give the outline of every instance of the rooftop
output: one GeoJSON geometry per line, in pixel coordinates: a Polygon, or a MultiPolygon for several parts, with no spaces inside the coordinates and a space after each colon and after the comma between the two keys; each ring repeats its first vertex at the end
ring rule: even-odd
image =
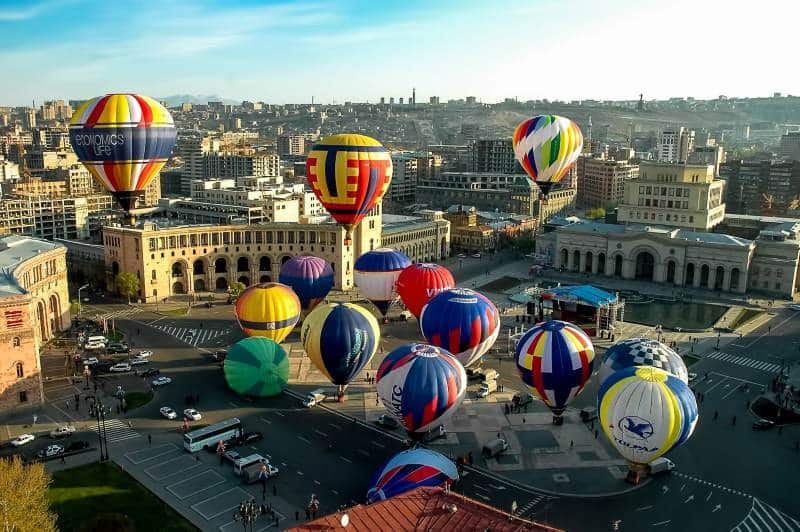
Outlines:
{"type": "Polygon", "coordinates": [[[24,294],[25,290],[20,286],[14,278],[13,273],[19,265],[41,253],[62,247],[62,245],[35,238],[14,235],[0,238],[0,295],[15,295],[24,294]]]}
{"type": "Polygon", "coordinates": [[[430,221],[420,217],[390,214],[382,213],[382,230],[384,234],[389,234],[407,229],[415,226],[419,226],[431,223],[430,221]]]}
{"type": "Polygon", "coordinates": [[[672,239],[722,245],[727,245],[741,247],[749,247],[753,241],[725,234],[705,232],[697,232],[671,227],[634,224],[630,225],[612,224],[597,222],[582,221],[556,228],[557,231],[606,234],[619,233],[648,233],[672,239]]]}
{"type": "Polygon", "coordinates": [[[341,530],[356,532],[390,531],[397,532],[423,530],[434,530],[438,532],[458,531],[489,530],[496,532],[529,531],[558,532],[555,528],[517,517],[459,494],[439,488],[429,487],[422,487],[370,505],[356,505],[342,512],[334,513],[289,529],[290,531],[341,530]],[[350,520],[346,527],[342,526],[342,517],[345,512],[350,520]]]}

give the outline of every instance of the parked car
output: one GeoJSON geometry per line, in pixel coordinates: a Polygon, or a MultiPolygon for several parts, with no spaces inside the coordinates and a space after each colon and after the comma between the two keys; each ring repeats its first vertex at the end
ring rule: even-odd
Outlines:
{"type": "Polygon", "coordinates": [[[788,305],[788,308],[795,311],[800,311],[800,304],[792,304],[788,305]]]}
{"type": "Polygon", "coordinates": [[[73,452],[78,451],[89,448],[90,445],[88,441],[79,440],[78,441],[74,441],[69,444],[66,448],[66,452],[73,452]]]}
{"type": "Polygon", "coordinates": [[[533,395],[529,393],[518,393],[513,396],[512,401],[513,404],[521,407],[531,403],[534,399],[533,395]]]}
{"type": "Polygon", "coordinates": [[[697,379],[698,375],[697,373],[691,372],[689,373],[688,374],[688,383],[691,384],[697,379]]]}
{"type": "Polygon", "coordinates": [[[89,351],[103,350],[106,348],[105,344],[98,342],[88,342],[90,343],[86,343],[83,347],[84,350],[89,351]]]}
{"type": "Polygon", "coordinates": [[[90,366],[90,370],[91,370],[93,374],[104,373],[108,372],[113,365],[111,361],[99,360],[95,365],[90,366]]]}
{"type": "Polygon", "coordinates": [[[106,348],[107,352],[112,353],[126,353],[130,351],[130,349],[128,345],[124,343],[110,343],[106,348]]]}
{"type": "Polygon", "coordinates": [[[130,365],[133,366],[148,364],[149,360],[145,358],[133,357],[135,358],[130,359],[129,362],[130,365]]]}
{"type": "Polygon", "coordinates": [[[35,440],[35,436],[31,434],[22,434],[11,441],[11,445],[15,447],[19,447],[27,444],[35,440]]]}
{"type": "Polygon", "coordinates": [[[151,382],[152,386],[157,387],[166,385],[172,382],[172,379],[168,377],[158,377],[151,382]]]}
{"type": "Polygon", "coordinates": [[[140,350],[136,356],[140,358],[148,358],[152,356],[153,355],[152,351],[148,350],[142,350],[141,352],[140,350]]]}
{"type": "Polygon", "coordinates": [[[194,421],[198,421],[202,419],[202,416],[198,410],[192,408],[188,408],[183,411],[184,418],[190,420],[194,421]]]}
{"type": "Polygon", "coordinates": [[[76,430],[74,426],[68,425],[58,427],[50,432],[50,438],[59,438],[69,436],[73,434],[76,430]]]}
{"type": "Polygon", "coordinates": [[[753,430],[768,430],[774,427],[775,423],[771,420],[760,418],[753,422],[752,426],[753,430]]]}
{"type": "Polygon", "coordinates": [[[98,358],[94,357],[89,357],[83,360],[84,365],[90,365],[88,366],[94,365],[98,363],[98,358]]]}
{"type": "Polygon", "coordinates": [[[160,370],[159,370],[155,368],[150,368],[138,373],[138,374],[143,377],[149,377],[156,376],[160,374],[160,370]]]}
{"type": "Polygon", "coordinates": [[[386,414],[382,414],[376,419],[375,423],[385,428],[391,429],[395,429],[399,427],[399,423],[395,418],[390,416],[386,414]]]}
{"type": "Polygon", "coordinates": [[[225,459],[231,462],[235,462],[241,458],[241,456],[239,452],[235,450],[227,450],[223,455],[224,459],[225,459]]]}
{"type": "Polygon", "coordinates": [[[64,450],[63,446],[55,444],[49,445],[48,447],[37,452],[36,456],[41,459],[53,457],[58,455],[63,454],[64,450]]]}
{"type": "Polygon", "coordinates": [[[462,253],[460,253],[456,256],[459,258],[466,258],[466,254],[462,253]]]}
{"type": "Polygon", "coordinates": [[[508,449],[508,444],[506,440],[502,438],[496,438],[491,440],[484,445],[482,449],[482,455],[487,458],[491,458],[495,457],[508,449]]]}
{"type": "Polygon", "coordinates": [[[482,253],[475,253],[471,255],[473,258],[477,258],[480,259],[482,255],[480,254],[482,253]]]}
{"type": "Polygon", "coordinates": [[[177,417],[177,413],[171,408],[167,406],[165,406],[160,408],[160,412],[162,416],[168,419],[176,419],[177,417]]]}
{"type": "Polygon", "coordinates": [[[126,372],[131,371],[132,368],[130,363],[118,363],[113,365],[109,368],[109,371],[114,372],[126,372]]]}
{"type": "Polygon", "coordinates": [[[246,432],[240,437],[238,441],[241,445],[253,443],[259,441],[263,439],[263,434],[258,431],[254,431],[250,432],[246,432]]]}

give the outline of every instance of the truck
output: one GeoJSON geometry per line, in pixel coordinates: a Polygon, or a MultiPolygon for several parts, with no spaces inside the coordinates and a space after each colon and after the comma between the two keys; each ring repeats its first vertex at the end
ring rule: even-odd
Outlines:
{"type": "Polygon", "coordinates": [[[235,475],[241,475],[246,468],[255,465],[259,465],[263,463],[268,463],[268,460],[264,457],[258,454],[253,454],[248,456],[235,459],[233,463],[233,467],[235,475]]]}
{"type": "Polygon", "coordinates": [[[494,369],[485,369],[482,373],[482,378],[484,382],[496,381],[499,376],[499,372],[494,369]]]}
{"type": "Polygon", "coordinates": [[[308,408],[312,407],[322,402],[326,399],[326,389],[320,388],[309,393],[303,401],[303,405],[308,408]]]}
{"type": "Polygon", "coordinates": [[[675,469],[675,465],[670,459],[662,457],[658,457],[649,464],[648,469],[650,475],[655,475],[660,473],[669,472],[675,469]]]}
{"type": "Polygon", "coordinates": [[[272,478],[278,474],[279,470],[267,461],[264,462],[254,463],[243,468],[241,473],[242,481],[247,484],[251,484],[261,480],[262,470],[265,476],[265,480],[272,478]]]}
{"type": "Polygon", "coordinates": [[[502,438],[496,438],[491,440],[484,445],[482,449],[482,453],[485,458],[491,458],[495,457],[508,449],[508,444],[506,440],[502,438]]]}
{"type": "Polygon", "coordinates": [[[482,383],[477,393],[477,397],[482,398],[486,397],[497,390],[497,382],[493,380],[487,381],[482,383]]]}

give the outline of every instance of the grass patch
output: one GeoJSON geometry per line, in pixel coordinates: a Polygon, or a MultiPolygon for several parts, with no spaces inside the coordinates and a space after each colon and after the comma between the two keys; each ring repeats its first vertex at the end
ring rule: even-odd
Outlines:
{"type": "Polygon", "coordinates": [[[122,341],[124,337],[123,333],[119,331],[109,330],[109,332],[105,335],[109,340],[111,342],[117,342],[122,341]]]}
{"type": "Polygon", "coordinates": [[[142,406],[150,402],[153,398],[153,392],[130,392],[125,395],[128,411],[142,406]]]}
{"type": "Polygon", "coordinates": [[[749,309],[745,308],[740,311],[728,326],[731,330],[735,330],[740,327],[751,321],[757,317],[764,313],[764,311],[759,309],[749,309]]]}
{"type": "Polygon", "coordinates": [[[124,515],[134,523],[136,530],[154,530],[176,532],[197,530],[193,525],[178,514],[116,465],[108,463],[95,463],[84,466],[55,472],[48,494],[52,510],[57,514],[57,525],[60,530],[80,530],[82,526],[103,514],[115,514],[124,515]]]}
{"type": "Polygon", "coordinates": [[[523,281],[519,279],[514,277],[504,276],[481,286],[481,290],[486,290],[494,292],[501,292],[509,289],[514,288],[521,284],[523,281]]]}
{"type": "Polygon", "coordinates": [[[185,316],[188,312],[188,307],[181,307],[176,309],[164,310],[159,310],[159,314],[170,316],[185,316]]]}

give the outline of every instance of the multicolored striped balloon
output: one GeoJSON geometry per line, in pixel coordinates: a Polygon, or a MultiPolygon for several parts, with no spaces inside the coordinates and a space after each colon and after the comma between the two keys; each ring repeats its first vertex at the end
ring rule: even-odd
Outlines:
{"type": "Polygon", "coordinates": [[[241,395],[259,397],[271,397],[279,394],[288,386],[289,368],[289,360],[283,348],[270,339],[259,337],[249,337],[238,342],[231,347],[224,362],[223,367],[226,383],[236,393],[241,395]]]}
{"type": "Polygon", "coordinates": [[[389,248],[379,248],[360,255],[354,264],[354,280],[362,295],[372,302],[384,317],[393,302],[397,300],[398,294],[396,287],[396,283],[399,276],[404,269],[411,265],[411,260],[403,252],[389,248]]]}
{"type": "Polygon", "coordinates": [[[352,229],[376,206],[388,189],[392,176],[392,165],[390,153],[375,139],[360,134],[339,134],[324,138],[311,149],[307,158],[306,169],[307,180],[314,193],[333,218],[347,229],[347,244],[351,239],[352,229]]]}
{"type": "Polygon", "coordinates": [[[581,154],[583,147],[583,136],[577,125],[570,119],[555,115],[540,115],[524,121],[515,128],[512,140],[516,158],[529,176],[536,182],[545,197],[552,186],[560,181],[581,154]]]}
{"type": "Polygon", "coordinates": [[[250,336],[259,336],[268,338],[278,343],[284,340],[290,333],[298,321],[301,310],[299,298],[291,288],[281,283],[262,283],[248,288],[240,294],[235,306],[234,312],[238,322],[244,333],[250,336]]]}
{"type": "Polygon", "coordinates": [[[452,355],[445,350],[430,345],[413,343],[400,346],[388,354],[380,365],[376,377],[376,386],[378,395],[389,414],[403,424],[411,436],[420,436],[441,424],[452,415],[464,399],[467,383],[466,371],[461,363],[452,355]]]}
{"type": "Polygon", "coordinates": [[[457,481],[459,477],[456,465],[445,456],[437,452],[423,448],[415,448],[397,453],[377,470],[372,479],[367,495],[367,499],[370,504],[424,486],[434,487],[457,481]]]}
{"type": "Polygon", "coordinates": [[[301,330],[301,342],[312,363],[322,374],[334,384],[344,386],[351,382],[369,362],[376,352],[380,339],[380,331],[377,319],[366,309],[353,303],[329,303],[316,307],[304,320],[301,330]]]}
{"type": "Polygon", "coordinates": [[[603,431],[620,454],[632,464],[647,464],[685,442],[692,434],[698,420],[698,408],[694,394],[687,384],[663,370],[649,366],[629,367],[615,372],[602,384],[598,393],[598,414],[603,431]]]}
{"type": "Polygon", "coordinates": [[[73,150],[98,183],[114,195],[127,212],[134,208],[136,201],[167,161],[175,144],[177,132],[172,117],[165,107],[149,97],[136,94],[109,94],[83,102],[73,114],[69,128],[70,139],[73,150]]]}
{"type": "Polygon", "coordinates": [[[584,331],[575,325],[564,321],[553,320],[537,324],[523,335],[517,345],[515,358],[517,369],[523,382],[551,409],[556,417],[560,417],[568,404],[581,392],[591,376],[595,353],[592,342],[584,331]]]}
{"type": "Polygon", "coordinates": [[[422,333],[430,344],[446,349],[455,356],[466,367],[476,363],[494,344],[500,331],[500,317],[496,306],[486,297],[472,290],[463,288],[453,288],[442,292],[431,299],[423,309],[419,321],[422,333]]]}
{"type": "Polygon", "coordinates": [[[664,344],[654,339],[638,338],[628,338],[613,345],[605,352],[598,371],[598,377],[600,384],[615,372],[632,366],[652,366],[666,371],[688,384],[688,369],[679,354],[664,344]]]}
{"type": "Polygon", "coordinates": [[[334,273],[329,263],[321,258],[313,256],[295,256],[288,260],[282,265],[279,275],[279,282],[285,284],[294,290],[300,301],[303,311],[310,311],[327,296],[334,284],[334,273]]]}

